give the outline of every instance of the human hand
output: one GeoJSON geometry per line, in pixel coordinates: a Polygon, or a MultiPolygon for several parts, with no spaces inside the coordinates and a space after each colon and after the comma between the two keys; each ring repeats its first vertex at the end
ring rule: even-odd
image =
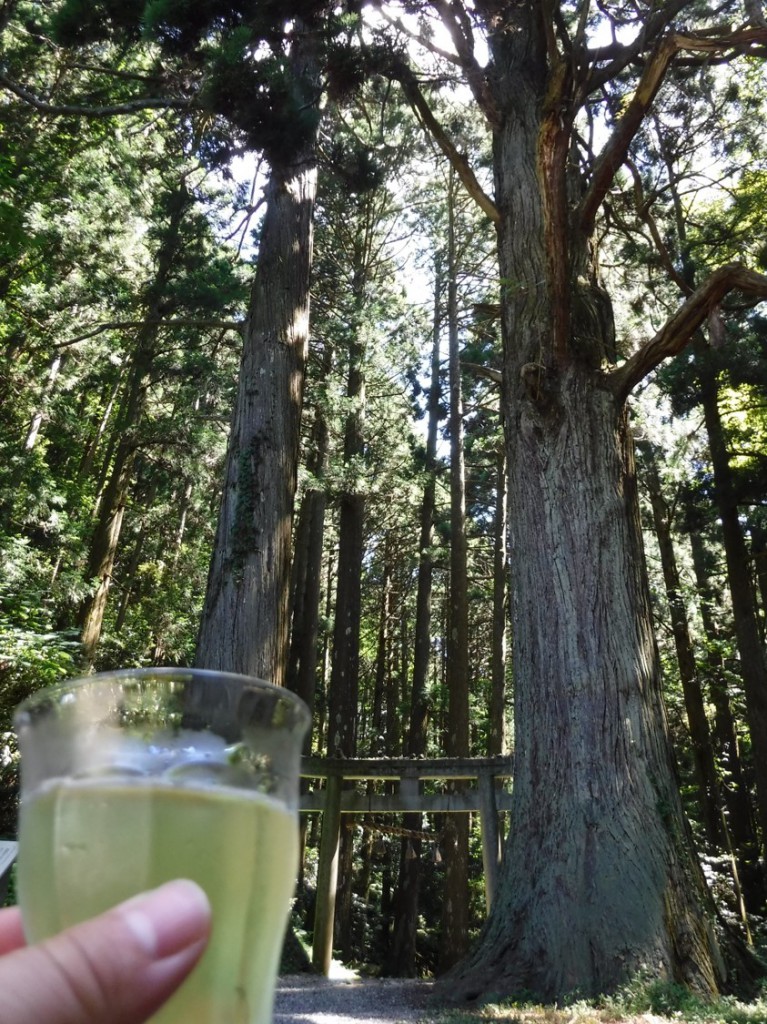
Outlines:
{"type": "Polygon", "coordinates": [[[2,995],[1,1024],[142,1024],[163,1004],[193,968],[206,946],[210,931],[210,908],[205,894],[196,884],[181,879],[136,897],[101,915],[38,944],[26,946],[18,908],[0,910],[0,991],[2,995]]]}

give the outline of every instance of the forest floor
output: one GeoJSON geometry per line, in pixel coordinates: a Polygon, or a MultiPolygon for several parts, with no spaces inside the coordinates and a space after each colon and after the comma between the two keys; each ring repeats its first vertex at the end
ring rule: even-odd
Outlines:
{"type": "Polygon", "coordinates": [[[433,988],[431,982],[361,976],[335,963],[328,978],[312,974],[284,975],[279,978],[273,1024],[767,1024],[767,1000],[746,1004],[727,999],[706,1004],[673,986],[647,987],[616,1000],[597,1005],[581,1002],[563,1008],[522,1005],[488,1005],[480,1008],[447,1010],[439,1008],[431,999],[433,988]]]}

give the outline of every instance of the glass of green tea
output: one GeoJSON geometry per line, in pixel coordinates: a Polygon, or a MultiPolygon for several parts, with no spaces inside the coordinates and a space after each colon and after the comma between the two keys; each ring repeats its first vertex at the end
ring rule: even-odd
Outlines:
{"type": "Polygon", "coordinates": [[[18,874],[19,899],[28,940],[37,941],[104,911],[123,900],[176,878],[191,878],[206,891],[213,911],[213,934],[202,959],[178,991],[152,1019],[155,1024],[270,1024],[280,954],[298,867],[298,785],[301,745],[310,720],[306,706],[290,691],[245,677],[195,669],[138,669],[98,675],[63,683],[35,695],[18,707],[15,722],[20,744],[22,785],[18,874]]]}

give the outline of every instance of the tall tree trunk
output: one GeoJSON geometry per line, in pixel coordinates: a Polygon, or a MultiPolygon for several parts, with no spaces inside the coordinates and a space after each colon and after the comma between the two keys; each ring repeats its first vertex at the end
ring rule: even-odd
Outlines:
{"type": "MultiPolygon", "coordinates": [[[[494,153],[504,349],[504,413],[509,465],[515,701],[515,772],[509,834],[496,899],[477,946],[451,981],[453,996],[524,991],[548,1002],[576,989],[583,997],[610,990],[648,964],[667,976],[713,993],[724,981],[725,969],[709,918],[710,903],[682,808],[664,710],[639,520],[634,462],[623,399],[605,386],[602,368],[612,349],[609,312],[592,264],[589,240],[571,220],[568,188],[577,162],[568,160],[569,111],[551,97],[563,98],[568,67],[553,56],[546,33],[550,16],[531,4],[505,5],[503,29],[490,35],[495,110],[494,153]]],[[[495,17],[493,4],[481,4],[487,19],[495,17]]]]}
{"type": "MultiPolygon", "coordinates": [[[[458,327],[455,188],[455,179],[451,170],[448,194],[448,331],[449,340],[451,545],[450,550],[450,585],[448,631],[446,644],[448,659],[448,712],[445,745],[446,755],[454,757],[469,757],[469,657],[467,542],[465,515],[465,473],[463,439],[463,411],[458,327]]],[[[469,817],[465,814],[447,816],[445,824],[445,876],[440,947],[440,969],[444,970],[454,965],[468,950],[469,908],[468,869],[469,817]]]]}
{"type": "Polygon", "coordinates": [[[133,549],[123,577],[119,604],[114,627],[116,633],[120,632],[124,626],[134,582],[143,551],[147,533],[146,525],[142,523],[133,545],[133,549]]]}
{"type": "MultiPolygon", "coordinates": [[[[361,577],[364,548],[365,495],[359,489],[346,489],[340,495],[338,570],[328,703],[328,751],[331,756],[356,757],[359,711],[359,653],[361,610],[361,577]]],[[[364,448],[363,428],[365,407],[364,343],[361,329],[350,340],[347,388],[350,410],[346,418],[344,437],[344,463],[351,471],[355,461],[363,458],[364,448]]],[[[345,827],[342,831],[339,858],[337,900],[335,921],[336,941],[344,957],[351,958],[353,949],[352,892],[353,830],[345,827]]],[[[355,285],[355,293],[361,311],[363,274],[359,273],[355,285]]],[[[350,479],[354,480],[358,474],[350,472],[350,479]]]]}
{"type": "MultiPolygon", "coordinates": [[[[435,267],[431,370],[428,404],[428,420],[425,465],[425,482],[420,514],[419,547],[413,665],[410,701],[410,720],[407,734],[406,753],[409,757],[423,757],[426,750],[428,715],[427,689],[431,642],[431,598],[433,571],[432,538],[436,489],[436,461],[441,393],[440,374],[441,295],[442,285],[439,263],[435,267]]],[[[407,841],[401,842],[398,881],[394,902],[393,925],[387,967],[389,973],[399,976],[413,977],[416,973],[416,945],[421,867],[421,839],[412,839],[414,857],[408,857],[407,841]]],[[[411,831],[421,831],[422,815],[414,813],[403,815],[403,827],[411,831]]]]}
{"type": "Polygon", "coordinates": [[[488,756],[501,755],[506,751],[506,682],[507,666],[506,662],[508,603],[508,566],[506,548],[507,525],[506,450],[502,447],[497,456],[495,526],[494,531],[492,646],[491,671],[491,690],[488,737],[488,756]]]}
{"type": "MultiPolygon", "coordinates": [[[[326,502],[326,493],[323,482],[328,460],[328,427],[322,404],[318,402],[312,431],[313,441],[308,468],[320,485],[307,489],[302,502],[296,533],[291,643],[286,685],[305,701],[310,710],[314,710],[317,672],[323,549],[326,502]]],[[[332,349],[326,344],[323,356],[322,381],[328,376],[332,362],[332,349]]],[[[311,729],[305,738],[304,751],[310,754],[312,747],[312,734],[311,729]]]]}
{"type": "Polygon", "coordinates": [[[61,370],[64,357],[59,351],[52,360],[49,370],[48,377],[38,403],[38,407],[32,415],[24,446],[27,451],[33,448],[37,440],[55,384],[61,370]]]}
{"type": "MultiPolygon", "coordinates": [[[[361,579],[365,501],[364,494],[357,490],[345,490],[340,497],[338,567],[329,695],[328,753],[332,756],[351,757],[356,756],[359,686],[359,636],[361,609],[361,579]]],[[[344,463],[349,466],[363,454],[364,442],[362,430],[364,406],[364,376],[363,363],[364,347],[356,337],[350,347],[347,396],[354,405],[346,420],[344,446],[344,463]]]]}
{"type": "Polygon", "coordinates": [[[712,737],[722,768],[722,781],[720,787],[727,810],[728,823],[738,859],[739,872],[747,908],[755,914],[762,910],[765,898],[764,881],[759,865],[758,846],[748,784],[741,761],[738,736],[730,703],[728,685],[720,648],[719,629],[711,608],[716,599],[711,586],[711,563],[698,524],[689,527],[689,533],[703,626],[707,641],[707,674],[710,697],[715,710],[712,737]]]}
{"type": "Polygon", "coordinates": [[[372,726],[373,731],[371,747],[371,751],[374,756],[394,756],[395,748],[392,743],[392,719],[397,715],[398,707],[390,701],[391,693],[391,639],[390,635],[391,619],[392,591],[391,538],[387,531],[384,541],[384,558],[375,667],[375,675],[373,691],[372,726]]]}
{"type": "Polygon", "coordinates": [[[745,693],[748,725],[751,738],[753,772],[756,785],[758,818],[760,827],[760,855],[764,855],[765,841],[767,837],[767,664],[759,630],[748,549],[739,517],[726,444],[718,406],[718,386],[713,371],[702,369],[699,373],[701,400],[708,437],[715,483],[715,499],[719,513],[740,663],[745,693]]]}
{"type": "Polygon", "coordinates": [[[661,563],[688,723],[699,811],[709,844],[714,848],[721,846],[724,839],[722,832],[723,825],[715,763],[708,720],[694,653],[672,537],[668,506],[663,496],[654,452],[649,444],[643,444],[642,449],[645,470],[644,477],[652,509],[654,526],[659,548],[661,563]]]}
{"type": "Polygon", "coordinates": [[[144,296],[145,322],[138,332],[129,372],[126,393],[113,429],[114,456],[99,499],[97,519],[89,550],[87,572],[88,578],[95,581],[95,588],[82,603],[79,610],[83,656],[87,665],[93,665],[100,636],[115,564],[126,503],[132,483],[132,476],[138,448],[137,434],[146,409],[148,378],[156,354],[158,333],[164,316],[162,304],[182,243],[182,225],[192,199],[183,180],[170,198],[168,222],[162,235],[153,279],[144,296]]]}
{"type": "Polygon", "coordinates": [[[132,364],[127,395],[117,417],[114,430],[117,440],[113,462],[99,502],[97,519],[91,539],[88,557],[87,578],[94,581],[94,589],[82,602],[79,611],[83,657],[87,665],[93,665],[105,615],[120,538],[126,503],[133,480],[133,470],[138,449],[136,433],[143,417],[146,401],[146,379],[151,363],[151,354],[156,337],[156,325],[142,331],[132,364]]]}
{"type": "MultiPolygon", "coordinates": [[[[225,480],[196,653],[197,666],[261,676],[281,686],[285,681],[288,656],[290,575],[293,505],[295,496],[308,333],[310,272],[312,259],[313,219],[317,180],[315,135],[286,157],[271,155],[271,175],[266,190],[266,203],[229,444],[225,480]]],[[[316,103],[320,90],[318,61],[311,27],[298,20],[294,29],[291,63],[294,80],[316,103]]]]}

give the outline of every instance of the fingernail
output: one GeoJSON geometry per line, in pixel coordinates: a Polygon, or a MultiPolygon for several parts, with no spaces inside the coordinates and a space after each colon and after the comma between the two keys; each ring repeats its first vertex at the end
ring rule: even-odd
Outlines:
{"type": "Polygon", "coordinates": [[[202,889],[192,881],[181,879],[166,884],[148,893],[141,894],[122,904],[118,909],[137,940],[151,958],[165,958],[207,938],[210,928],[211,913],[208,898],[202,889]]]}

